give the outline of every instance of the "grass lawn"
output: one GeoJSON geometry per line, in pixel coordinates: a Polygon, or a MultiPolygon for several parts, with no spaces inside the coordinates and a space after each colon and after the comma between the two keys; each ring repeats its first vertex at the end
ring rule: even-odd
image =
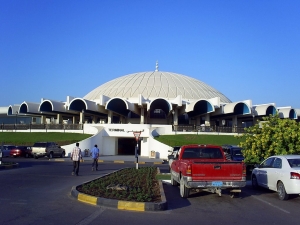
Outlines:
{"type": "Polygon", "coordinates": [[[31,133],[23,132],[0,132],[0,145],[4,144],[19,145],[31,146],[36,142],[44,141],[51,142],[51,141],[55,142],[60,145],[65,145],[74,143],[83,140],[92,136],[93,135],[87,134],[70,133],[52,132],[29,132],[31,133]]]}
{"type": "Polygon", "coordinates": [[[179,146],[187,144],[208,144],[221,145],[228,144],[233,145],[237,145],[242,141],[244,141],[244,138],[238,138],[232,135],[207,135],[187,134],[179,134],[177,135],[162,135],[154,138],[156,139],[156,140],[161,142],[170,146],[179,146]]]}

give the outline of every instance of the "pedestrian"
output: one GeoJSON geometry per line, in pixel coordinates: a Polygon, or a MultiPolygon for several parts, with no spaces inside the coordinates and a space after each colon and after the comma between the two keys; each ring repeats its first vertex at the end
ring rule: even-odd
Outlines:
{"type": "Polygon", "coordinates": [[[76,174],[76,176],[78,176],[79,170],[80,160],[82,160],[82,156],[81,149],[79,147],[79,143],[76,143],[76,147],[73,148],[71,155],[71,159],[73,162],[73,170],[72,175],[76,174]]]}
{"type": "Polygon", "coordinates": [[[100,151],[99,150],[97,147],[97,144],[95,144],[91,151],[93,161],[92,166],[92,171],[96,170],[94,169],[98,170],[98,160],[100,151]]]}

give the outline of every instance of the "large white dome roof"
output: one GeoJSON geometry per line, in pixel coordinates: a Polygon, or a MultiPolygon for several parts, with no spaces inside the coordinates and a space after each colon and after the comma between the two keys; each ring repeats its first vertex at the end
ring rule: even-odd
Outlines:
{"type": "Polygon", "coordinates": [[[183,75],[170,72],[154,71],[149,72],[142,72],[126,75],[112,80],[96,88],[86,95],[83,98],[91,101],[99,99],[100,95],[104,95],[111,98],[115,97],[128,98],[137,98],[140,93],[145,99],[162,98],[171,99],[175,98],[179,95],[182,95],[182,99],[192,100],[193,99],[210,99],[216,97],[220,97],[220,101],[224,103],[230,103],[231,101],[224,95],[212,87],[199,80],[183,75]]]}

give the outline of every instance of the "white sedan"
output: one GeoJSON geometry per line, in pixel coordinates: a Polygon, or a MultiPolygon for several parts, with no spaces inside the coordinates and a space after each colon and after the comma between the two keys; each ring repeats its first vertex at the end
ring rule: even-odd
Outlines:
{"type": "Polygon", "coordinates": [[[300,195],[300,155],[279,155],[270,157],[263,161],[260,165],[253,169],[251,177],[252,183],[253,188],[257,188],[259,186],[278,192],[279,198],[281,200],[287,200],[291,194],[295,194],[300,195]]]}

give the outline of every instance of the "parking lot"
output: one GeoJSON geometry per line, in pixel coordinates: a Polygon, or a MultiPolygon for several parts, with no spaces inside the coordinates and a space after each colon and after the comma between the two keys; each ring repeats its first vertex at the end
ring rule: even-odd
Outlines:
{"type": "MultiPolygon", "coordinates": [[[[145,212],[125,211],[99,206],[95,206],[80,202],[73,198],[70,193],[72,187],[125,167],[135,167],[135,163],[121,163],[105,162],[99,164],[99,171],[91,171],[90,161],[86,161],[81,164],[79,176],[71,176],[72,164],[69,160],[63,161],[50,161],[46,159],[5,158],[4,161],[14,161],[19,163],[19,167],[14,169],[0,170],[0,224],[154,224],[162,224],[166,223],[177,224],[197,223],[208,224],[290,224],[298,224],[298,214],[300,203],[300,198],[296,197],[286,201],[280,201],[276,193],[262,189],[254,190],[249,186],[244,187],[240,198],[231,198],[225,191],[220,198],[218,195],[204,192],[194,193],[188,199],[184,199],[179,196],[179,188],[166,183],[163,186],[168,205],[168,210],[160,212],[145,212]]],[[[157,164],[163,173],[168,171],[168,164],[157,164]]],[[[145,164],[139,166],[149,166],[145,164]]]]}

